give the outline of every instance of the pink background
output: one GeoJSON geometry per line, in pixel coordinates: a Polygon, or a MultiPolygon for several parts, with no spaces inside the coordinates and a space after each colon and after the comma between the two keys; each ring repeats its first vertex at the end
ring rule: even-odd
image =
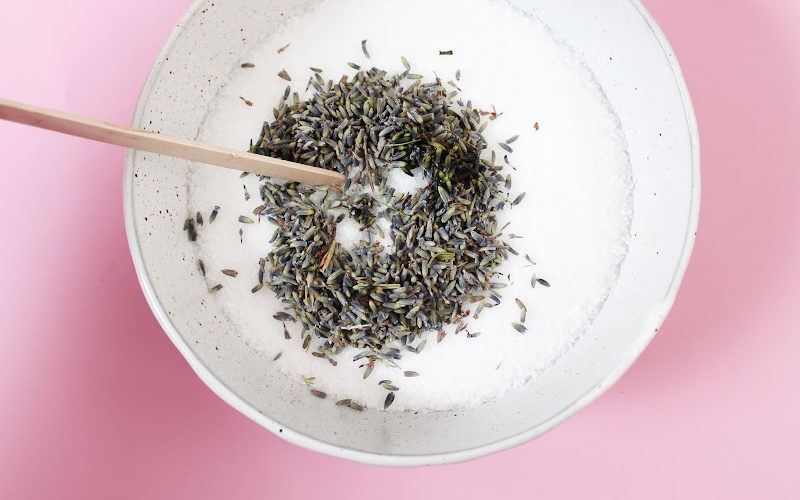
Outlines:
{"type": "MultiPolygon", "coordinates": [[[[121,197],[123,150],[2,122],[0,128],[0,498],[333,498],[372,496],[383,498],[451,498],[800,498],[800,330],[797,312],[800,299],[800,4],[795,0],[646,0],[647,4],[675,47],[690,87],[700,124],[703,161],[703,204],[696,250],[674,310],[650,347],[615,387],[581,413],[532,443],[466,464],[401,470],[364,466],[312,453],[282,441],[227,406],[201,383],[158,327],[138,287],[124,232],[121,197]]],[[[0,95],[128,124],[139,90],[158,51],[190,0],[1,1],[0,6],[0,95]]]]}

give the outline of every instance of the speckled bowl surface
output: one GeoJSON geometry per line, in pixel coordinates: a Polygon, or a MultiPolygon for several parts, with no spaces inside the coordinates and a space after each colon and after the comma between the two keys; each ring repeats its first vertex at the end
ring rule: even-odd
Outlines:
{"type": "MultiPolygon", "coordinates": [[[[127,232],[136,269],[147,300],[162,327],[201,379],[225,401],[274,433],[304,447],[353,460],[384,465],[423,465],[461,461],[507,448],[541,435],[600,395],[624,373],[654,335],[672,305],[692,249],[699,207],[699,155],[697,130],[688,93],[672,51],[657,26],[637,0],[513,0],[513,4],[526,11],[533,11],[586,61],[619,116],[627,139],[635,186],[630,248],[615,288],[587,332],[543,374],[502,399],[475,408],[441,412],[342,412],[328,402],[309,397],[302,383],[271,370],[263,355],[247,346],[202,287],[191,286],[186,277],[195,270],[194,251],[180,228],[187,212],[187,162],[136,151],[128,152],[124,185],[124,206],[127,232]]],[[[132,125],[185,137],[195,137],[213,99],[230,70],[265,30],[278,25],[283,14],[292,15],[314,8],[318,0],[266,1],[229,0],[222,2],[199,1],[180,22],[158,58],[143,89],[132,125]]]]}

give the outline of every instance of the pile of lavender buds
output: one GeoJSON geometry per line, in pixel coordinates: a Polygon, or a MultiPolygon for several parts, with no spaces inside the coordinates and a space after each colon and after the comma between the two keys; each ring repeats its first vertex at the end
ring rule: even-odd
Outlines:
{"type": "MultiPolygon", "coordinates": [[[[308,349],[313,336],[322,341],[313,355],[337,364],[335,357],[348,345],[357,349],[367,379],[377,361],[396,365],[404,350],[418,353],[425,347],[427,332],[436,332],[440,343],[447,324],[457,324],[456,333],[468,328],[464,318],[501,302],[501,289],[506,286],[496,269],[515,250],[503,241],[503,228],[498,228],[498,212],[521,202],[524,193],[509,201],[511,177],[501,175],[495,152],[481,157],[488,146],[482,132],[497,113],[479,110],[460,100],[457,82],[423,81],[422,75],[411,73],[408,61],[403,57],[404,72],[393,75],[374,67],[365,71],[352,62],[356,75],[326,82],[315,67],[308,83],[314,94],[304,101],[287,86],[270,122],[265,122],[257,140],[251,142],[251,152],[341,172],[347,178],[343,188],[310,186],[261,178],[260,196],[263,203],[253,211],[253,217],[264,218],[278,227],[271,238],[271,252],[259,261],[258,281],[253,294],[268,286],[286,306],[274,318],[282,322],[299,321],[303,328],[303,349],[308,349]],[[407,175],[423,175],[428,183],[414,192],[399,193],[386,182],[391,169],[399,169],[407,175]],[[364,238],[348,249],[336,242],[337,225],[349,216],[357,223],[364,238]]],[[[389,391],[383,407],[391,405],[396,387],[389,381],[380,381],[389,391]]],[[[524,334],[525,306],[520,301],[521,321],[512,326],[524,334]]],[[[508,154],[516,135],[499,145],[508,154]]],[[[186,221],[190,239],[196,231],[192,220],[186,221]]],[[[240,216],[240,223],[254,223],[250,216],[240,216]]],[[[362,409],[361,405],[343,400],[351,408],[362,409]]],[[[533,278],[531,282],[550,286],[545,280],[533,278]]],[[[323,391],[311,390],[316,397],[327,397],[323,391]]],[[[291,80],[284,70],[278,76],[291,80]]]]}

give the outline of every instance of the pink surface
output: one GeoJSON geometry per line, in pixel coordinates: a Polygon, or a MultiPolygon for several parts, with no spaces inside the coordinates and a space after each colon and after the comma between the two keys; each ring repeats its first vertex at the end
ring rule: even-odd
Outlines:
{"type": "MultiPolygon", "coordinates": [[[[380,498],[598,498],[797,498],[800,494],[797,453],[800,448],[800,333],[796,314],[800,295],[800,148],[800,3],[794,0],[649,0],[645,1],[675,47],[690,87],[700,124],[703,160],[703,204],[696,250],[674,310],[650,347],[618,384],[588,408],[542,438],[512,450],[464,464],[432,468],[394,470],[359,465],[309,452],[280,440],[227,406],[201,383],[158,327],[139,289],[124,234],[121,195],[123,150],[0,122],[0,295],[0,498],[355,498],[374,494],[380,498]]],[[[77,0],[70,2],[3,0],[0,21],[0,95],[127,124],[151,62],[190,0],[77,0]]]]}

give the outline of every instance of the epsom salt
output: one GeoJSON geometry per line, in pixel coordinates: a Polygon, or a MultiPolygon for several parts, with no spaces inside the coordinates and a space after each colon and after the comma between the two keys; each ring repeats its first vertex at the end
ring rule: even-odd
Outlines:
{"type": "MultiPolygon", "coordinates": [[[[459,333],[451,326],[441,343],[436,343],[436,332],[427,335],[426,348],[419,354],[406,353],[395,368],[377,362],[369,379],[363,379],[362,361],[352,362],[356,349],[348,348],[336,357],[337,366],[309,354],[320,341],[313,338],[309,352],[303,350],[299,324],[287,321],[288,341],[281,323],[272,317],[284,308],[268,287],[251,294],[257,282],[258,260],[267,254],[274,226],[252,214],[260,203],[258,178],[198,165],[190,173],[188,210],[209,214],[216,204],[222,208],[213,224],[207,219],[198,234],[198,256],[205,263],[207,287],[225,285],[212,296],[250,347],[265,352],[265,363],[295,379],[314,377],[313,388],[325,392],[332,401],[348,398],[375,409],[383,408],[388,391],[377,383],[385,379],[398,388],[389,410],[440,410],[479,404],[516,388],[543,371],[575,342],[597,315],[614,284],[626,254],[632,206],[632,181],[625,141],[618,120],[589,69],[544,24],[503,2],[488,0],[404,1],[400,10],[387,0],[340,0],[321,3],[314,11],[290,18],[235,65],[198,135],[203,141],[245,150],[282,96],[287,82],[276,75],[284,69],[303,99],[310,66],[323,69],[326,80],[356,72],[346,63],[353,62],[366,69],[374,65],[391,73],[403,71],[402,55],[425,81],[456,79],[463,99],[471,99],[474,107],[498,113],[483,134],[501,162],[506,154],[513,182],[510,200],[525,192],[524,200],[501,214],[510,224],[504,232],[522,237],[506,240],[520,253],[503,264],[502,303],[495,308],[486,308],[459,333]],[[469,10],[474,15],[455,26],[443,21],[456,9],[469,10]],[[511,155],[497,144],[519,133],[511,155]],[[524,306],[526,333],[520,334],[511,324],[520,322],[522,308],[516,299],[524,306]],[[533,272],[551,285],[530,287],[533,272]],[[239,222],[241,214],[256,220],[254,225],[239,222]],[[237,270],[236,278],[222,273],[222,269],[237,270]],[[361,51],[364,38],[370,59],[361,51]],[[245,202],[245,190],[254,196],[245,202]]],[[[396,169],[389,181],[399,191],[414,191],[427,183],[422,173],[410,178],[396,169]]],[[[347,245],[360,238],[358,225],[345,219],[337,229],[337,242],[347,245]]]]}

